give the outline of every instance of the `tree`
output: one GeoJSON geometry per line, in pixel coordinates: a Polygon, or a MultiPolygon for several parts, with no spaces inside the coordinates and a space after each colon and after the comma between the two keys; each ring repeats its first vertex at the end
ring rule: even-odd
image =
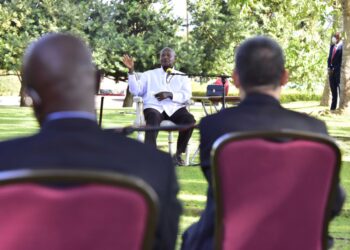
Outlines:
{"type": "Polygon", "coordinates": [[[28,0],[24,1],[14,0],[0,0],[0,68],[8,71],[19,72],[23,51],[29,42],[48,32],[55,31],[69,31],[83,37],[91,46],[95,63],[108,76],[118,80],[126,78],[126,69],[120,61],[122,54],[127,53],[134,57],[136,70],[142,72],[158,65],[158,52],[165,46],[173,47],[178,53],[178,61],[177,68],[188,73],[207,73],[230,74],[234,65],[233,58],[234,51],[241,41],[250,36],[262,34],[275,38],[285,50],[288,68],[291,74],[291,86],[302,90],[313,91],[317,85],[321,86],[326,76],[325,63],[328,51],[330,33],[326,26],[331,13],[328,0],[212,0],[190,1],[189,8],[192,18],[191,24],[192,29],[188,40],[176,35],[181,22],[171,14],[170,0],[124,0],[112,1],[90,0],[81,1],[75,0],[28,0]]]}
{"type": "Polygon", "coordinates": [[[215,0],[204,0],[190,3],[189,10],[192,16],[192,23],[193,29],[190,34],[191,36],[190,41],[192,49],[194,48],[192,57],[195,58],[198,63],[191,69],[197,73],[208,74],[214,73],[221,74],[228,74],[232,71],[233,65],[233,49],[243,37],[244,30],[241,25],[244,23],[239,20],[239,10],[235,8],[229,8],[227,1],[215,0]]]}
{"type": "Polygon", "coordinates": [[[341,78],[340,103],[340,113],[342,113],[349,112],[350,92],[350,50],[349,46],[350,24],[350,1],[348,0],[342,0],[341,2],[342,6],[342,10],[344,30],[344,37],[343,54],[342,63],[341,78]]]}
{"type": "Polygon", "coordinates": [[[68,31],[84,37],[84,33],[81,32],[83,25],[81,21],[84,11],[73,2],[68,0],[54,1],[56,0],[43,0],[39,1],[31,0],[22,1],[16,0],[1,1],[0,10],[0,68],[9,72],[13,72],[17,74],[21,82],[21,88],[20,92],[21,100],[21,106],[25,105],[25,98],[22,80],[19,73],[22,61],[24,51],[28,44],[42,35],[49,32],[58,31],[68,31]]]}
{"type": "MultiPolygon", "coordinates": [[[[153,67],[158,63],[157,54],[163,46],[171,46],[180,49],[182,40],[175,35],[181,22],[172,16],[170,6],[166,0],[159,1],[151,0],[138,1],[134,0],[107,1],[93,0],[80,1],[76,0],[42,0],[38,1],[34,0],[21,1],[17,0],[1,1],[0,10],[0,62],[0,68],[8,71],[19,72],[23,53],[29,42],[46,33],[60,31],[74,33],[84,38],[92,48],[94,60],[98,67],[103,71],[105,75],[114,77],[116,81],[126,78],[126,69],[119,60],[124,53],[129,53],[136,58],[136,69],[141,72],[153,67]],[[158,2],[159,10],[155,9],[158,2]]],[[[23,97],[23,87],[20,95],[23,97]]]]}
{"type": "MultiPolygon", "coordinates": [[[[169,1],[146,1],[124,0],[107,2],[91,1],[89,19],[86,26],[85,33],[89,35],[90,44],[93,49],[95,62],[103,70],[106,75],[114,77],[117,80],[126,78],[126,73],[127,69],[121,64],[121,55],[128,53],[135,58],[135,70],[142,72],[158,65],[159,60],[157,55],[162,48],[167,46],[174,47],[176,50],[181,47],[181,39],[175,35],[180,25],[180,21],[172,16],[169,1]],[[157,10],[155,4],[157,2],[159,9],[157,10]]],[[[133,103],[129,92],[124,102],[124,106],[129,106],[133,103]]]]}
{"type": "Polygon", "coordinates": [[[328,15],[327,10],[329,2],[325,0],[240,0],[204,0],[192,3],[190,10],[192,15],[194,28],[191,34],[196,45],[200,52],[199,58],[202,72],[230,72],[233,67],[233,58],[234,50],[242,40],[254,35],[269,35],[278,41],[282,46],[286,55],[286,65],[290,72],[290,86],[303,90],[313,91],[316,85],[321,85],[325,77],[326,71],[324,66],[328,51],[329,34],[325,29],[328,15]]]}
{"type": "MultiPolygon", "coordinates": [[[[329,18],[328,22],[333,25],[332,26],[332,34],[333,34],[337,31],[339,31],[339,27],[340,27],[342,22],[341,19],[341,7],[337,0],[330,1],[330,6],[328,10],[327,11],[329,18]]],[[[320,103],[321,106],[329,106],[330,92],[329,79],[328,74],[325,78],[324,88],[323,91],[320,103]]]]}
{"type": "Polygon", "coordinates": [[[320,105],[321,106],[329,106],[330,94],[330,88],[328,76],[327,76],[325,80],[325,83],[321,98],[320,105]]]}

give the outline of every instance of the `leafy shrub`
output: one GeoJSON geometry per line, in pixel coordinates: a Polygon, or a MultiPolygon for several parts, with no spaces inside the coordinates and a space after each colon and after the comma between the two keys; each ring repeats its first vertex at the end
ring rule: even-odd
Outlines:
{"type": "Polygon", "coordinates": [[[11,75],[9,76],[0,76],[0,96],[16,96],[19,94],[20,88],[20,82],[17,76],[11,75]]]}

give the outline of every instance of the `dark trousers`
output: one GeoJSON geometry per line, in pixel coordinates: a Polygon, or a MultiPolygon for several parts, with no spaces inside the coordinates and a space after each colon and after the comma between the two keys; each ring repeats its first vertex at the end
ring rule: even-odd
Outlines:
{"type": "Polygon", "coordinates": [[[334,72],[330,74],[329,78],[330,88],[332,95],[331,107],[330,108],[331,110],[335,110],[337,106],[339,92],[340,92],[339,86],[340,84],[340,72],[334,72]]]}
{"type": "MultiPolygon", "coordinates": [[[[187,109],[184,107],[176,111],[173,115],[169,117],[165,112],[160,113],[160,112],[152,108],[148,108],[144,110],[144,114],[146,122],[146,125],[151,126],[159,126],[162,120],[169,120],[173,122],[178,125],[188,125],[195,124],[195,120],[192,114],[189,113],[187,109]]],[[[189,129],[184,131],[180,131],[179,134],[177,144],[177,154],[184,153],[193,131],[193,129],[189,129]]],[[[149,131],[145,133],[145,142],[156,146],[156,139],[159,131],[149,131]]]]}

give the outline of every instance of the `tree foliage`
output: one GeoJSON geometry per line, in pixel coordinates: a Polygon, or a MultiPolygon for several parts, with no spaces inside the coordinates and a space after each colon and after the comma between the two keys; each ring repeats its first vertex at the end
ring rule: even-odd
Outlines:
{"type": "Polygon", "coordinates": [[[81,21],[81,11],[76,5],[75,9],[71,1],[67,0],[54,1],[52,0],[44,0],[40,1],[30,0],[23,1],[17,0],[11,1],[1,1],[0,10],[0,68],[10,71],[19,71],[24,50],[30,42],[47,32],[62,31],[67,31],[84,36],[82,30],[83,24],[81,21]]]}
{"type": "Polygon", "coordinates": [[[166,1],[138,1],[134,0],[112,1],[88,0],[84,1],[56,0],[30,0],[20,1],[13,0],[11,1],[1,1],[0,10],[0,33],[1,37],[0,52],[0,68],[10,70],[18,70],[24,49],[30,41],[37,38],[44,33],[60,31],[67,31],[82,36],[90,45],[94,53],[94,58],[97,64],[108,74],[119,76],[126,70],[120,63],[120,56],[124,53],[129,53],[137,58],[136,65],[137,69],[143,71],[157,64],[157,54],[163,46],[177,46],[178,42],[175,33],[180,22],[172,16],[170,6],[166,1]],[[156,2],[160,6],[159,10],[154,7],[156,2]]]}
{"type": "Polygon", "coordinates": [[[350,1],[348,0],[341,1],[342,7],[342,13],[345,39],[343,47],[342,70],[341,68],[340,101],[339,105],[340,113],[345,113],[350,114],[350,48],[349,44],[350,28],[350,1]]]}
{"type": "Polygon", "coordinates": [[[160,50],[166,46],[177,47],[178,41],[176,38],[175,33],[180,23],[177,19],[172,16],[170,7],[166,3],[169,1],[160,1],[159,5],[160,10],[157,10],[154,4],[159,1],[141,1],[130,0],[126,1],[111,1],[107,3],[96,1],[91,1],[89,19],[87,23],[85,33],[89,35],[89,40],[94,52],[94,57],[97,63],[107,74],[112,75],[118,78],[122,76],[126,69],[120,62],[120,58],[123,54],[127,53],[136,58],[135,66],[138,71],[144,71],[156,65],[159,61],[157,55],[160,50]]]}
{"type": "Polygon", "coordinates": [[[315,85],[323,83],[326,71],[325,64],[328,52],[330,35],[333,31],[328,26],[333,22],[330,18],[337,9],[330,5],[330,1],[324,0],[231,0],[227,1],[221,0],[204,0],[192,3],[191,8],[194,28],[192,32],[196,46],[200,51],[200,71],[221,73],[221,71],[228,73],[232,70],[234,50],[243,39],[255,35],[267,35],[277,40],[285,50],[287,66],[291,74],[291,80],[296,88],[313,90],[315,85]]]}
{"type": "Polygon", "coordinates": [[[154,66],[158,63],[157,53],[166,46],[180,47],[181,39],[176,39],[175,33],[180,23],[170,12],[169,1],[156,1],[146,0],[142,1],[132,0],[109,1],[93,0],[80,1],[76,0],[27,0],[23,1],[17,0],[0,1],[0,68],[9,71],[19,71],[24,50],[29,43],[43,34],[58,31],[69,32],[80,36],[87,41],[92,49],[95,62],[105,73],[118,79],[126,75],[126,70],[120,61],[122,54],[127,53],[136,58],[136,69],[141,72],[154,66]],[[159,9],[156,9],[156,2],[159,9]]]}
{"type": "Polygon", "coordinates": [[[121,0],[115,1],[93,0],[0,0],[0,68],[5,70],[19,72],[23,51],[29,42],[48,32],[57,31],[68,31],[79,35],[87,41],[92,49],[95,62],[107,75],[113,76],[117,79],[125,76],[126,69],[121,63],[120,58],[126,52],[136,59],[136,71],[144,71],[158,65],[158,52],[165,46],[173,47],[177,52],[178,68],[189,73],[223,73],[230,74],[234,65],[233,57],[235,48],[246,38],[255,35],[268,35],[278,40],[286,52],[287,66],[291,73],[291,81],[300,89],[313,90],[316,85],[324,83],[330,34],[335,30],[331,29],[335,17],[339,16],[340,10],[336,5],[336,0],[207,0],[189,1],[189,11],[192,17],[190,35],[188,39],[176,35],[181,23],[171,12],[170,0],[121,0]]]}
{"type": "MultiPolygon", "coordinates": [[[[28,44],[42,35],[49,32],[60,31],[67,31],[78,34],[81,36],[86,37],[82,31],[83,25],[82,13],[84,13],[73,1],[67,0],[53,1],[55,0],[43,0],[39,1],[31,0],[27,0],[23,1],[19,0],[2,0],[0,7],[0,69],[17,73],[21,81],[19,73],[20,68],[24,51],[28,44]]],[[[21,106],[25,105],[23,84],[20,91],[21,99],[21,106]]]]}

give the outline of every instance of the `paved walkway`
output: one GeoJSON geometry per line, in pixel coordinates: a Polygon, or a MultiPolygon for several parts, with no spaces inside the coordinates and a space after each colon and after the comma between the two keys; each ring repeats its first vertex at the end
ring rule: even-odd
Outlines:
{"type": "MultiPolygon", "coordinates": [[[[106,96],[104,99],[104,108],[121,108],[123,104],[124,96],[106,96]]],[[[0,96],[0,106],[19,106],[20,98],[21,97],[15,96],[0,96]]],[[[100,107],[100,103],[101,97],[97,96],[99,97],[96,97],[96,109],[99,109],[100,107]]]]}
{"type": "MultiPolygon", "coordinates": [[[[125,96],[105,96],[104,101],[104,109],[122,108],[123,103],[125,96]]],[[[0,106],[19,106],[20,98],[17,96],[0,96],[0,106]]],[[[101,97],[97,96],[95,100],[96,104],[96,109],[100,109],[100,105],[101,97]]],[[[199,107],[202,105],[199,103],[195,103],[194,106],[199,107]]]]}
{"type": "Polygon", "coordinates": [[[18,106],[19,104],[20,98],[16,96],[0,96],[0,105],[5,106],[3,105],[10,106],[18,106]]]}

